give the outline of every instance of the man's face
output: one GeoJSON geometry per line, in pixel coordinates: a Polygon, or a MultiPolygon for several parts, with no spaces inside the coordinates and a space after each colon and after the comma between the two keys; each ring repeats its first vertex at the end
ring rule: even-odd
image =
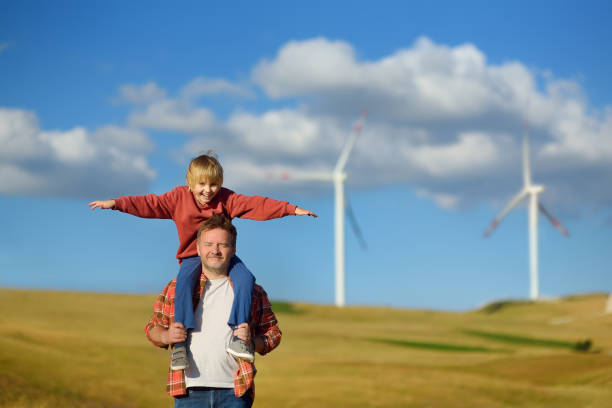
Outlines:
{"type": "Polygon", "coordinates": [[[232,244],[231,235],[228,231],[220,228],[204,231],[200,237],[200,241],[197,246],[198,254],[200,257],[204,268],[212,272],[219,274],[227,274],[230,261],[235,252],[235,248],[232,244]]]}

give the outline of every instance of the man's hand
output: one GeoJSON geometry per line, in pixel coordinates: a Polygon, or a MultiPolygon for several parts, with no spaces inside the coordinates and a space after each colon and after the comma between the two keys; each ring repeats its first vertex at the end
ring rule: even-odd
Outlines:
{"type": "Polygon", "coordinates": [[[251,337],[251,334],[248,323],[242,323],[235,328],[232,334],[240,339],[245,341],[253,346],[254,351],[259,353],[263,353],[265,348],[264,340],[261,336],[251,337]]]}
{"type": "Polygon", "coordinates": [[[106,209],[110,209],[114,208],[115,204],[115,200],[104,200],[102,201],[95,201],[88,203],[89,207],[93,210],[96,208],[106,209]]]}
{"type": "Polygon", "coordinates": [[[233,334],[233,335],[238,338],[249,343],[251,342],[251,334],[249,329],[249,325],[247,323],[243,323],[235,327],[233,334]]]}
{"type": "Polygon", "coordinates": [[[295,215],[297,215],[301,216],[306,215],[311,216],[316,218],[318,217],[314,212],[297,207],[296,206],[295,215]]]}
{"type": "Polygon", "coordinates": [[[175,322],[170,325],[168,329],[161,326],[154,326],[150,328],[148,332],[148,336],[149,340],[153,342],[156,346],[161,347],[166,347],[179,342],[185,341],[187,337],[187,331],[181,323],[175,322]]]}

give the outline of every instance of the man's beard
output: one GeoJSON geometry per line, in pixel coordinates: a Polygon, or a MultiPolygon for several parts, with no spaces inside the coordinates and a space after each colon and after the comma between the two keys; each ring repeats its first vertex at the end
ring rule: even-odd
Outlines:
{"type": "MultiPolygon", "coordinates": [[[[228,272],[230,261],[232,259],[228,259],[224,262],[219,264],[212,265],[206,261],[202,261],[202,266],[206,269],[217,274],[227,274],[228,272]]],[[[215,259],[219,259],[220,258],[214,257],[211,258],[215,259]]]]}

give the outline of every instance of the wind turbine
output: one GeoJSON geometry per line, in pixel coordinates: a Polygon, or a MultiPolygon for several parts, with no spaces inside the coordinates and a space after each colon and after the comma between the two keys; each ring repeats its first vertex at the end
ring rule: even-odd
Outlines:
{"type": "Polygon", "coordinates": [[[612,313],[612,293],[610,293],[607,300],[605,309],[605,313],[608,314],[612,313]]]}
{"type": "Polygon", "coordinates": [[[495,218],[485,232],[483,236],[488,237],[498,225],[501,220],[505,217],[507,213],[528,196],[528,230],[529,252],[530,288],[530,299],[535,300],[539,298],[538,253],[538,233],[537,229],[538,215],[538,210],[542,212],[550,221],[564,236],[568,237],[569,233],[544,207],[538,200],[538,195],[544,191],[544,186],[540,185],[532,184],[530,162],[530,156],[527,126],[525,125],[523,140],[523,178],[524,184],[522,189],[510,200],[506,206],[495,218]]]}
{"type": "MultiPolygon", "coordinates": [[[[335,302],[336,306],[341,307],[345,305],[345,237],[344,233],[345,229],[345,208],[347,208],[345,194],[344,183],[348,176],[345,171],[345,169],[349,156],[362,129],[367,114],[367,110],[365,110],[358,121],[354,126],[353,130],[349,138],[345,144],[337,162],[333,170],[329,172],[295,172],[290,173],[286,172],[281,175],[282,179],[286,180],[305,181],[316,181],[333,182],[334,186],[334,231],[335,253],[335,302]]],[[[366,247],[360,231],[355,222],[354,216],[349,211],[349,218],[356,234],[362,247],[366,247]]]]}

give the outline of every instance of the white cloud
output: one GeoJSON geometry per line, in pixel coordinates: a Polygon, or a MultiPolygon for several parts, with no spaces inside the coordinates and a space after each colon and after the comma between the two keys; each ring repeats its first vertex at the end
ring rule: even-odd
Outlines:
{"type": "Polygon", "coordinates": [[[260,115],[238,112],[230,116],[215,133],[206,133],[193,139],[185,145],[186,157],[192,157],[210,149],[219,153],[223,163],[232,163],[237,165],[226,171],[229,180],[236,180],[235,188],[246,188],[251,191],[262,182],[270,184],[270,176],[277,176],[281,172],[314,172],[331,171],[343,146],[347,133],[347,128],[334,119],[313,116],[301,110],[282,109],[266,111],[260,115]],[[247,170],[244,175],[238,169],[247,170]]]}
{"type": "Polygon", "coordinates": [[[557,120],[549,124],[550,133],[554,136],[552,140],[543,145],[541,155],[552,160],[581,160],[593,162],[609,162],[612,158],[612,108],[607,109],[597,118],[586,115],[585,106],[569,101],[560,106],[557,120]]]}
{"type": "Polygon", "coordinates": [[[612,171],[612,108],[592,109],[578,82],[533,71],[517,60],[495,65],[488,63],[485,54],[471,43],[450,48],[421,37],[410,47],[374,61],[360,60],[351,45],[346,42],[317,38],[304,41],[292,41],[282,46],[274,58],[261,61],[253,70],[253,78],[272,99],[296,98],[304,100],[302,107],[314,117],[334,117],[341,120],[367,106],[371,112],[363,139],[369,133],[376,142],[358,144],[353,158],[363,184],[373,183],[372,172],[383,182],[404,182],[417,187],[421,193],[445,207],[456,207],[466,203],[506,196],[519,187],[521,179],[521,122],[526,119],[530,127],[534,179],[547,185],[547,195],[569,209],[578,198],[592,207],[612,205],[612,193],[602,194],[595,186],[607,185],[612,171]],[[370,165],[369,171],[360,163],[370,165]]]}
{"type": "MultiPolygon", "coordinates": [[[[206,135],[192,139],[186,147],[189,156],[194,156],[210,148],[222,153],[222,163],[233,163],[226,169],[227,179],[235,182],[234,188],[254,189],[258,186],[283,179],[283,174],[291,174],[293,179],[299,174],[306,174],[331,172],[352,129],[352,123],[319,116],[314,116],[305,111],[284,109],[277,111],[268,111],[260,115],[238,113],[227,119],[223,141],[206,135]]],[[[364,127],[348,164],[351,184],[363,187],[388,182],[407,182],[411,183],[479,177],[502,160],[495,140],[507,136],[472,131],[456,134],[446,143],[432,143],[431,136],[427,131],[403,126],[397,127],[371,120],[364,127]]],[[[285,181],[277,187],[284,188],[291,187],[285,181]]],[[[502,141],[501,146],[505,146],[508,141],[502,141]]]]}
{"type": "Polygon", "coordinates": [[[119,92],[120,96],[118,100],[120,102],[124,102],[136,104],[145,104],[164,99],[166,95],[166,91],[158,87],[156,83],[150,82],[140,86],[132,84],[127,84],[120,87],[119,92]]]}
{"type": "Polygon", "coordinates": [[[248,90],[224,80],[211,80],[200,77],[185,85],[177,98],[167,97],[167,92],[156,84],[151,82],[140,86],[132,84],[122,85],[119,90],[120,95],[119,101],[128,102],[139,106],[132,111],[128,121],[132,129],[140,128],[189,134],[199,134],[212,131],[218,126],[215,114],[210,109],[196,106],[195,99],[200,95],[218,93],[229,93],[244,96],[251,96],[248,90]]]}
{"type": "Polygon", "coordinates": [[[470,43],[453,48],[436,44],[424,37],[416,41],[413,48],[400,50],[393,54],[378,61],[358,61],[351,46],[344,42],[318,38],[300,42],[293,41],[283,46],[274,60],[261,62],[253,69],[253,77],[272,98],[291,96],[314,96],[324,101],[355,107],[355,102],[375,104],[369,107],[379,115],[394,119],[413,120],[460,118],[481,115],[492,110],[510,112],[532,91],[534,83],[528,70],[518,63],[510,63],[499,66],[487,66],[485,55],[470,43]]]}
{"type": "Polygon", "coordinates": [[[341,41],[333,42],[323,38],[318,38],[302,42],[291,41],[280,50],[275,61],[263,61],[253,69],[253,78],[273,97],[280,97],[301,94],[324,92],[331,87],[337,89],[346,86],[357,86],[361,81],[362,70],[356,66],[354,51],[350,45],[341,41]]]}
{"type": "Polygon", "coordinates": [[[38,121],[35,114],[23,110],[0,108],[0,144],[7,147],[0,152],[0,193],[11,195],[15,194],[37,196],[45,195],[91,199],[102,199],[128,192],[137,193],[145,193],[147,184],[155,175],[144,155],[150,148],[150,143],[141,138],[140,145],[132,143],[126,148],[125,141],[117,140],[118,135],[140,134],[139,132],[113,127],[102,128],[92,134],[86,128],[78,127],[64,131],[46,131],[39,128],[38,121]]]}
{"type": "MultiPolygon", "coordinates": [[[[325,123],[321,118],[313,118],[302,112],[286,109],[275,111],[268,111],[259,116],[246,113],[238,113],[230,117],[227,123],[227,127],[240,141],[245,148],[260,152],[264,155],[276,154],[295,156],[304,156],[321,151],[334,145],[334,139],[329,138],[334,132],[329,123],[325,123]],[[323,138],[324,133],[327,137],[323,138]]],[[[336,142],[340,141],[336,138],[336,142]]]]}
{"type": "Polygon", "coordinates": [[[254,92],[245,86],[238,85],[224,79],[214,79],[199,77],[184,85],[176,97],[168,97],[165,89],[160,88],[157,84],[152,82],[142,85],[127,84],[120,87],[120,96],[119,100],[142,106],[131,113],[129,120],[130,126],[134,128],[145,128],[163,131],[168,131],[188,134],[192,135],[219,130],[216,116],[211,109],[195,106],[196,100],[200,95],[216,95],[221,94],[246,98],[254,98],[254,92]]]}
{"type": "Polygon", "coordinates": [[[457,208],[459,204],[460,200],[457,196],[452,194],[438,193],[433,193],[428,191],[424,189],[419,189],[415,192],[419,197],[432,199],[439,207],[451,210],[457,208]]]}
{"type": "Polygon", "coordinates": [[[209,131],[215,128],[216,124],[216,119],[214,114],[211,110],[204,108],[196,108],[189,103],[178,100],[165,99],[148,104],[144,111],[134,112],[131,115],[129,121],[132,127],[136,127],[147,128],[156,130],[173,131],[190,134],[200,133],[209,131]]]}
{"type": "Polygon", "coordinates": [[[14,158],[23,160],[47,156],[63,166],[85,166],[85,162],[105,156],[112,171],[138,175],[144,186],[152,174],[145,157],[153,148],[144,130],[151,129],[182,133],[189,137],[180,155],[183,160],[213,148],[224,163],[229,187],[255,194],[263,188],[292,189],[294,184],[268,177],[286,172],[304,173],[331,171],[359,113],[366,106],[370,112],[347,166],[349,186],[365,188],[387,183],[401,183],[445,208],[458,208],[483,201],[505,200],[521,185],[521,121],[526,118],[530,127],[534,181],[548,185],[544,199],[568,209],[579,203],[594,208],[612,205],[612,192],[602,188],[612,175],[612,108],[593,109],[577,82],[535,72],[516,60],[495,65],[488,62],[485,54],[472,43],[451,47],[421,37],[411,46],[376,60],[362,60],[349,43],[319,38],[303,41],[291,41],[281,47],[274,58],[262,61],[253,68],[252,78],[271,100],[257,100],[257,112],[238,107],[224,117],[210,99],[198,96],[226,95],[243,98],[254,96],[249,84],[240,84],[224,79],[196,78],[187,82],[173,97],[154,82],[120,87],[120,99],[131,104],[127,128],[106,125],[93,132],[77,127],[63,132],[41,131],[32,113],[4,110],[5,119],[0,121],[2,172],[32,184],[40,173],[31,173],[14,158]]]}
{"type": "Polygon", "coordinates": [[[35,193],[44,188],[45,179],[42,174],[37,174],[24,168],[2,161],[0,161],[0,190],[0,194],[13,195],[38,195],[35,193]]]}
{"type": "Polygon", "coordinates": [[[230,82],[224,79],[212,79],[203,77],[199,77],[191,81],[186,85],[183,88],[179,94],[184,98],[194,98],[201,95],[222,94],[226,94],[246,98],[254,98],[254,92],[245,86],[241,86],[230,82]]]}
{"type": "Polygon", "coordinates": [[[97,152],[96,146],[92,145],[88,132],[83,128],[78,127],[64,132],[59,131],[47,132],[40,132],[40,138],[41,142],[51,147],[54,156],[59,162],[81,164],[90,162],[95,156],[97,152]]]}
{"type": "Polygon", "coordinates": [[[39,131],[37,118],[33,113],[16,109],[4,109],[0,108],[0,145],[3,147],[0,150],[0,160],[20,160],[45,155],[49,149],[41,140],[41,136],[39,131]]]}
{"type": "Polygon", "coordinates": [[[493,141],[488,135],[476,132],[465,132],[458,135],[458,140],[452,143],[441,145],[427,145],[415,147],[406,152],[407,158],[412,161],[415,166],[420,168],[433,177],[447,177],[451,176],[455,177],[460,173],[466,172],[471,173],[475,173],[495,164],[498,160],[499,153],[496,146],[493,141]]]}
{"type": "Polygon", "coordinates": [[[464,44],[453,48],[437,44],[426,38],[419,38],[411,48],[400,50],[377,61],[359,61],[351,45],[344,42],[318,38],[299,42],[293,40],[282,47],[274,59],[261,61],[253,70],[253,78],[272,98],[293,97],[307,97],[310,109],[328,114],[345,116],[350,112],[358,112],[364,107],[369,107],[373,116],[381,120],[400,121],[435,126],[446,123],[460,128],[464,122],[499,123],[500,118],[506,122],[496,130],[507,131],[509,122],[519,123],[524,118],[536,126],[549,128],[551,139],[560,137],[550,125],[558,122],[577,109],[586,111],[586,104],[579,85],[572,81],[556,79],[548,74],[541,79],[546,85],[543,91],[538,90],[536,74],[517,61],[496,65],[488,64],[485,55],[472,44],[464,44]]]}
{"type": "Polygon", "coordinates": [[[138,129],[108,125],[100,128],[96,130],[93,136],[100,144],[112,146],[124,151],[131,152],[136,152],[147,153],[153,151],[153,144],[145,133],[138,129]]]}

